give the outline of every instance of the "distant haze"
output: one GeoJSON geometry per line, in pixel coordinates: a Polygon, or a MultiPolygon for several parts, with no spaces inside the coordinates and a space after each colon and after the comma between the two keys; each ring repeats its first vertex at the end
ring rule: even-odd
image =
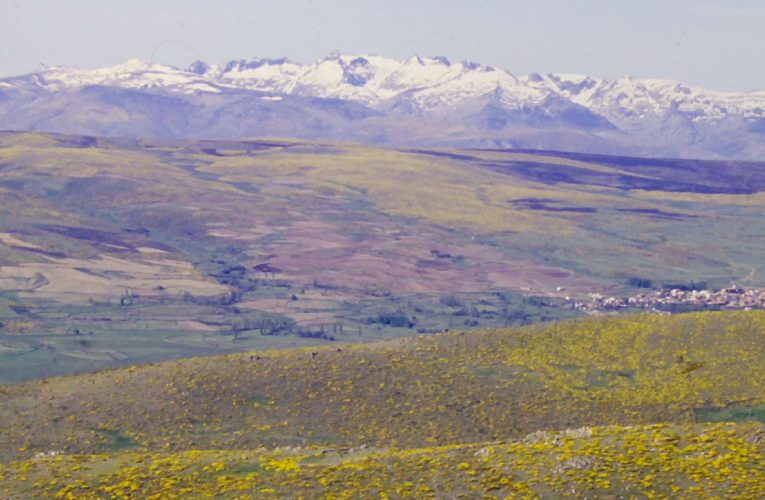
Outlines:
{"type": "Polygon", "coordinates": [[[87,68],[114,65],[132,57],[184,67],[197,58],[212,63],[241,58],[286,56],[300,63],[311,62],[333,51],[405,58],[413,54],[445,56],[453,60],[471,59],[501,67],[517,75],[538,72],[584,73],[599,77],[612,78],[627,74],[642,78],[676,79],[719,90],[744,90],[765,89],[765,69],[761,49],[765,44],[765,3],[757,0],[645,0],[638,2],[603,0],[471,0],[385,0],[299,0],[287,2],[228,0],[116,0],[107,2],[92,0],[0,0],[0,77],[37,71],[43,65],[69,65],[87,68]]]}

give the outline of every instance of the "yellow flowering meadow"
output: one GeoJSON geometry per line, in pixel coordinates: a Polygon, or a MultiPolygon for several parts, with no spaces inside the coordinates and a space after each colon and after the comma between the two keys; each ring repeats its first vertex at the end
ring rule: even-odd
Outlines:
{"type": "Polygon", "coordinates": [[[449,492],[469,498],[593,496],[762,498],[762,444],[765,432],[759,423],[765,411],[765,312],[742,311],[663,316],[649,314],[577,320],[514,329],[432,335],[367,345],[339,345],[313,350],[267,351],[213,358],[198,358],[0,387],[0,477],[0,493],[6,496],[119,497],[225,496],[230,497],[422,498],[449,492]]]}
{"type": "Polygon", "coordinates": [[[618,426],[584,428],[552,433],[540,431],[521,440],[403,450],[327,450],[307,449],[196,451],[170,453],[129,452],[116,455],[76,455],[34,459],[1,466],[0,492],[7,495],[59,498],[181,498],[185,497],[272,498],[425,498],[449,495],[459,498],[519,498],[600,497],[609,495],[640,498],[664,498],[675,496],[702,498],[761,498],[765,493],[765,428],[757,424],[711,424],[677,425],[660,424],[630,427],[618,426]]]}

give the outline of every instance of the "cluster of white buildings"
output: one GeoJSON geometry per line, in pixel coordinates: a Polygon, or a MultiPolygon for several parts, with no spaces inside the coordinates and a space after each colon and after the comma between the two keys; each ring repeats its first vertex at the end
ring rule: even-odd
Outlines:
{"type": "Polygon", "coordinates": [[[639,309],[654,310],[662,312],[671,311],[674,306],[682,306],[692,309],[765,309],[765,289],[745,289],[733,284],[728,287],[718,290],[685,290],[676,288],[659,290],[651,293],[642,293],[631,297],[625,298],[606,296],[596,293],[589,293],[586,299],[573,300],[574,309],[591,313],[631,308],[639,309]]]}

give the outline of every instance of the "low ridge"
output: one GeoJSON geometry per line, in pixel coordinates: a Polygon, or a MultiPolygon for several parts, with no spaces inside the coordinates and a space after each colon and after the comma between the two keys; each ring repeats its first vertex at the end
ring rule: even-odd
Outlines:
{"type": "Polygon", "coordinates": [[[0,395],[0,454],[5,460],[33,460],[2,465],[0,472],[12,489],[33,477],[35,491],[66,495],[130,492],[183,494],[210,488],[291,495],[300,487],[337,491],[346,489],[413,496],[441,491],[496,491],[543,494],[615,491],[643,495],[711,487],[715,491],[739,494],[762,487],[762,427],[753,424],[697,425],[720,420],[759,419],[765,407],[764,313],[751,311],[670,316],[644,315],[570,321],[515,329],[434,335],[366,345],[245,353],[226,357],[189,359],[47,380],[2,388],[0,395]],[[731,481],[719,481],[706,457],[720,457],[716,466],[731,481]],[[747,365],[747,377],[740,377],[740,364],[747,365]],[[408,479],[394,482],[406,470],[408,479]]]}

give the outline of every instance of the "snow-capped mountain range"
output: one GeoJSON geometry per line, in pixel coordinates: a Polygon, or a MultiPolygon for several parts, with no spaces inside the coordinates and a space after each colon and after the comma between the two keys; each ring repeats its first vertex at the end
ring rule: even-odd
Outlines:
{"type": "Polygon", "coordinates": [[[116,66],[92,70],[53,66],[32,74],[0,80],[0,128],[114,135],[143,135],[169,137],[281,135],[311,138],[337,138],[403,145],[442,145],[563,149],[595,152],[756,159],[765,158],[765,92],[718,92],[670,80],[640,80],[627,77],[611,80],[568,74],[535,74],[516,76],[503,69],[466,61],[453,63],[442,57],[413,57],[402,61],[379,56],[334,54],[305,66],[285,59],[250,59],[212,65],[197,61],[185,69],[133,60],[116,66]]]}

